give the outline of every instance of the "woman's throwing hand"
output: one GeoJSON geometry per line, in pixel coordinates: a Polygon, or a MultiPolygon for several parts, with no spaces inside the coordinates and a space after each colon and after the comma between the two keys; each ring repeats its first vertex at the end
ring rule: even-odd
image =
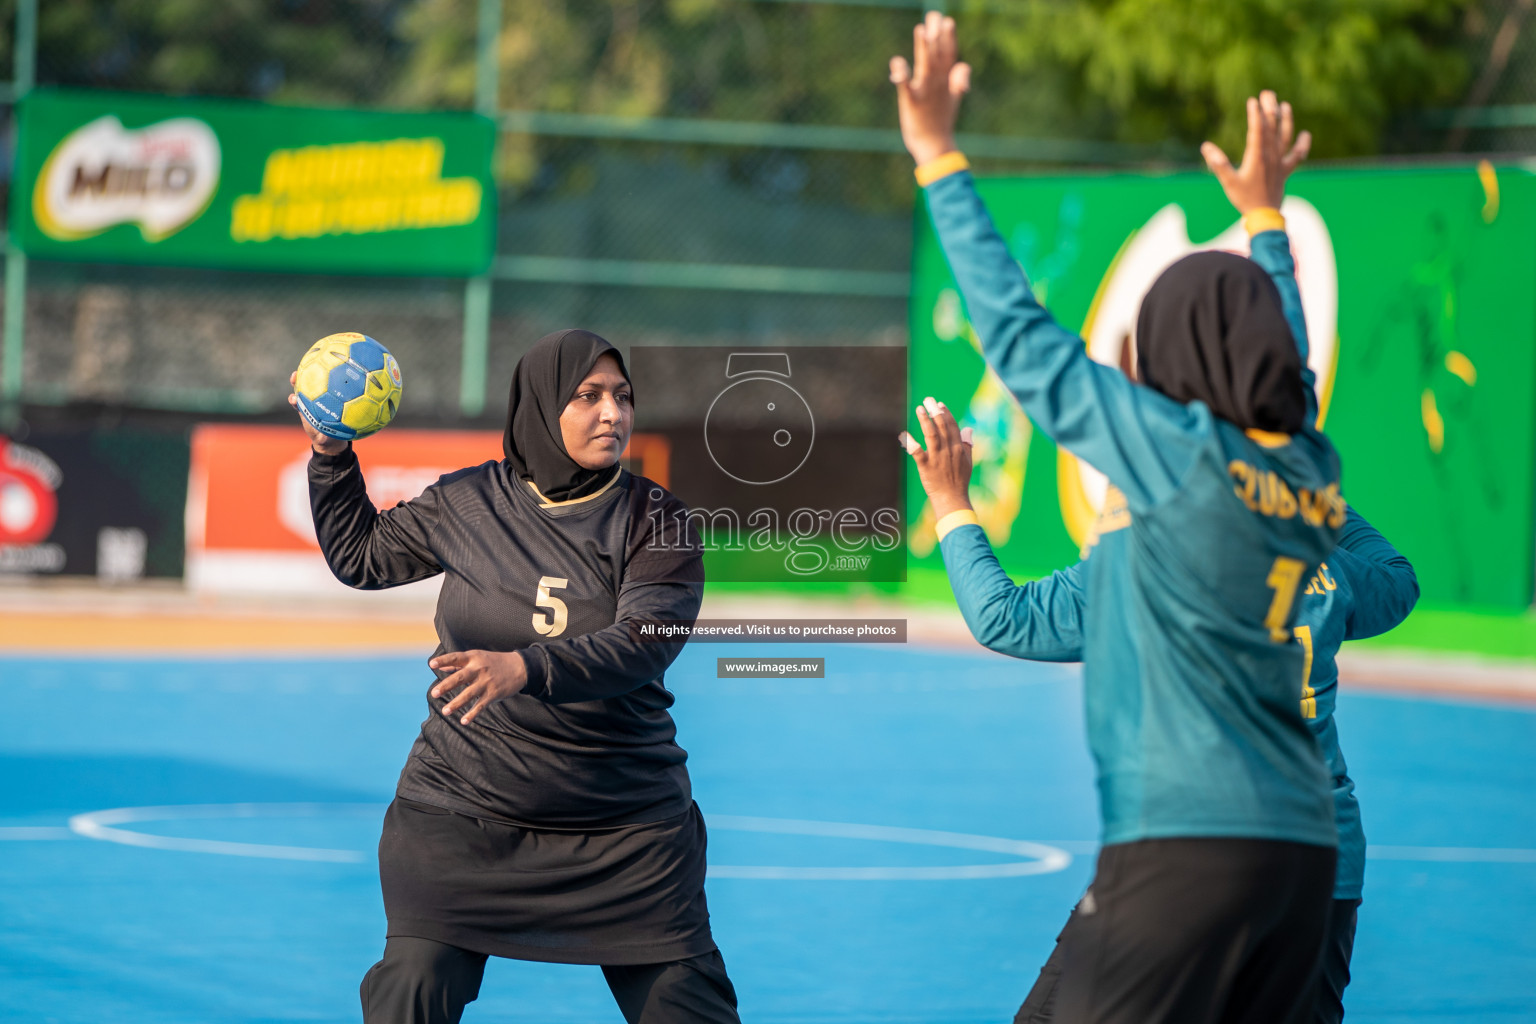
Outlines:
{"type": "Polygon", "coordinates": [[[469,707],[460,719],[460,724],[467,725],[491,703],[509,698],[520,692],[527,683],[526,665],[520,653],[473,650],[440,654],[429,661],[429,667],[436,671],[449,671],[429,692],[434,699],[458,689],[457,693],[441,710],[442,715],[450,718],[469,707]]]}
{"type": "MultiPolygon", "coordinates": [[[[349,442],[344,440],[330,437],[316,430],[300,412],[299,419],[314,451],[325,455],[338,455],[345,451],[349,442]]],[[[298,395],[292,392],[288,397],[288,403],[298,411],[298,395]]],[[[296,379],[297,375],[296,371],[290,375],[290,387],[296,387],[296,379]]]]}
{"type": "Polygon", "coordinates": [[[915,411],[924,437],[924,444],[920,444],[907,432],[900,433],[898,440],[912,457],[936,517],[940,519],[952,512],[971,508],[968,491],[972,472],[972,428],[960,428],[952,413],[940,402],[929,396],[915,411]]]}

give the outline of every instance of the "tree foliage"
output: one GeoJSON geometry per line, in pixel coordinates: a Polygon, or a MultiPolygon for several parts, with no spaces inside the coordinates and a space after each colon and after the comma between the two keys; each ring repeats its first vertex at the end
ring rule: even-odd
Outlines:
{"type": "Polygon", "coordinates": [[[1086,111],[1112,118],[1117,138],[1144,143],[1171,138],[1193,143],[1208,137],[1238,149],[1244,132],[1244,99],[1270,87],[1292,100],[1302,121],[1315,132],[1318,156],[1369,155],[1380,151],[1393,117],[1430,107],[1456,105],[1468,81],[1469,58],[1462,28],[1470,0],[1019,0],[1017,8],[1000,14],[987,9],[976,16],[984,43],[1026,79],[1033,68],[1052,67],[1076,81],[1078,102],[1086,111]]]}
{"type": "MultiPolygon", "coordinates": [[[[1489,19],[1485,0],[957,0],[964,52],[976,67],[976,91],[961,127],[976,132],[1191,145],[1209,136],[1233,148],[1240,142],[1243,98],[1267,86],[1291,98],[1317,137],[1319,155],[1366,155],[1381,151],[1395,118],[1423,108],[1455,105],[1469,82],[1468,20],[1489,19]]],[[[917,10],[841,3],[750,0],[504,0],[504,25],[496,44],[503,109],[891,128],[894,118],[885,72],[887,57],[908,47],[917,10]]],[[[282,102],[464,108],[474,99],[476,0],[46,0],[40,13],[39,81],[50,84],[257,97],[282,102]]],[[[539,160],[540,142],[526,139],[510,145],[506,173],[525,179],[539,160]]],[[[0,0],[0,22],[9,36],[14,0],[0,0]]]]}
{"type": "MultiPolygon", "coordinates": [[[[377,103],[394,79],[406,50],[393,25],[410,0],[44,0],[39,6],[37,68],[39,84],[189,94],[254,97],[277,102],[336,105],[377,103]]],[[[3,15],[8,45],[14,15],[3,15]]]]}

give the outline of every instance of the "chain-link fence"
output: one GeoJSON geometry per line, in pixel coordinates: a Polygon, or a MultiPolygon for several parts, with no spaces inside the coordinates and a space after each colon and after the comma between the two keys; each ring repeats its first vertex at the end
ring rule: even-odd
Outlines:
{"type": "MultiPolygon", "coordinates": [[[[37,84],[238,97],[285,103],[396,108],[470,108],[488,58],[498,73],[500,218],[485,369],[487,422],[496,420],[499,391],[520,352],[547,330],[579,324],[626,344],[892,344],[904,339],[913,185],[895,130],[884,59],[903,47],[922,4],[910,0],[501,0],[499,32],[477,51],[483,0],[255,0],[239,4],[189,4],[175,0],[50,0],[37,11],[37,84]]],[[[409,382],[403,420],[461,421],[466,286],[459,280],[344,277],[32,262],[27,282],[20,396],[29,405],[185,410],[211,414],[282,415],[288,370],[311,341],[332,331],[361,330],[382,339],[399,355],[409,382]]],[[[1037,15],[1041,2],[992,0],[949,8],[976,8],[974,25],[997,38],[974,49],[978,72],[1020,87],[979,91],[967,107],[968,150],[992,170],[1187,163],[1194,152],[1184,138],[1148,143],[1109,106],[1086,103],[1065,63],[1023,75],[1008,44],[1007,19],[1037,15]]],[[[1530,0],[1447,1],[1467,79],[1454,87],[1484,110],[1399,111],[1388,123],[1379,147],[1387,152],[1518,151],[1536,142],[1536,40],[1527,26],[1530,0]]],[[[13,75],[17,0],[0,3],[0,74],[13,75]]]]}

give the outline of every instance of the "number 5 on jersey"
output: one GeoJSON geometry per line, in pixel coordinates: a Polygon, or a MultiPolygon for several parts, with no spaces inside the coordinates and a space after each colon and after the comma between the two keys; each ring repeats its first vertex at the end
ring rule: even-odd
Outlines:
{"type": "Polygon", "coordinates": [[[559,636],[567,627],[568,611],[565,602],[551,594],[551,590],[562,589],[568,587],[568,579],[545,576],[540,578],[538,585],[534,604],[536,609],[544,609],[548,614],[536,610],[532,616],[532,625],[538,634],[550,637],[559,636]]]}

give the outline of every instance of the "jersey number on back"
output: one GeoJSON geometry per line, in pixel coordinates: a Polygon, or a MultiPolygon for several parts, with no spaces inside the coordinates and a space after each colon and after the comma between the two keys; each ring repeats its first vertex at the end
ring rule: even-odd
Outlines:
{"type": "Polygon", "coordinates": [[[1266,580],[1266,585],[1275,592],[1268,612],[1263,623],[1269,630],[1271,640],[1276,643],[1287,643],[1291,638],[1290,632],[1285,625],[1291,612],[1306,565],[1299,559],[1282,556],[1276,558],[1266,580]]]}
{"type": "Polygon", "coordinates": [[[544,636],[553,637],[560,635],[567,628],[568,610],[566,605],[560,598],[552,596],[551,590],[568,587],[568,579],[545,576],[540,578],[534,604],[536,609],[543,609],[547,611],[547,616],[539,611],[535,611],[532,616],[532,624],[535,631],[544,636]]]}
{"type": "Polygon", "coordinates": [[[1303,719],[1315,719],[1317,715],[1317,705],[1314,688],[1310,686],[1310,675],[1314,661],[1314,646],[1312,632],[1309,625],[1297,625],[1293,631],[1304,652],[1301,710],[1303,719]]]}

